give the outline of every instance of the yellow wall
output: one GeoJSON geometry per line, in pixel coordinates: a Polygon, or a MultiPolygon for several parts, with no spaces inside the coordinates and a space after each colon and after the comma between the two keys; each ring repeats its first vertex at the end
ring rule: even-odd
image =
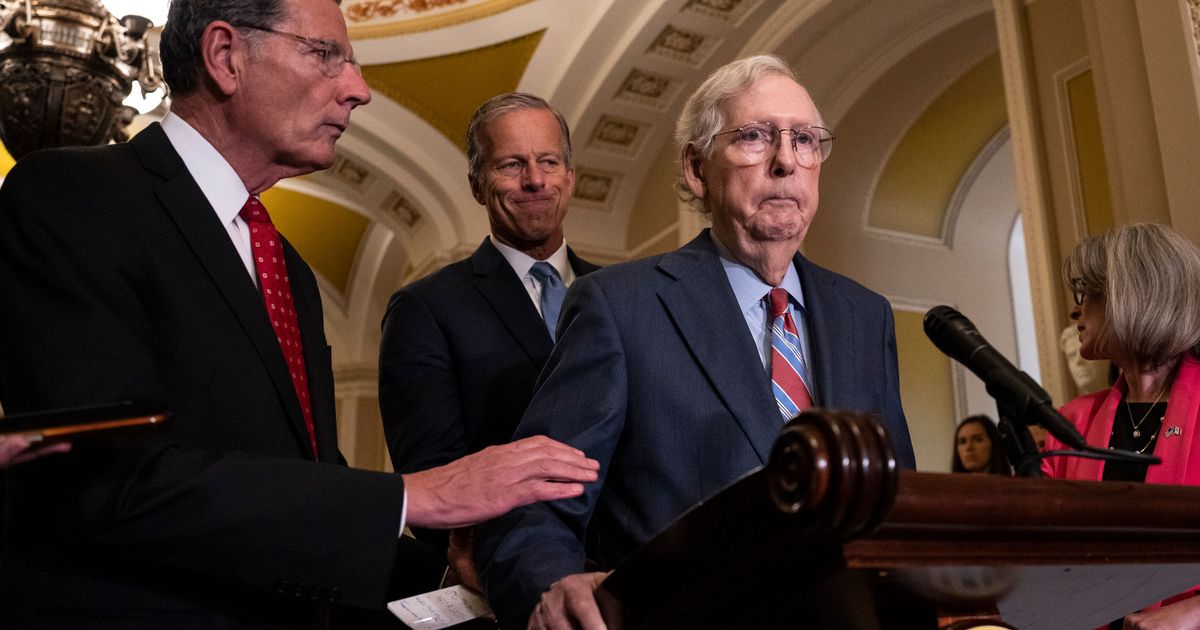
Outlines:
{"type": "Polygon", "coordinates": [[[4,146],[0,143],[0,178],[4,177],[11,169],[15,162],[4,146]]]}
{"type": "Polygon", "coordinates": [[[275,187],[263,193],[261,197],[279,231],[297,250],[313,269],[328,281],[344,296],[347,292],[360,244],[369,222],[367,218],[340,205],[285,188],[275,187]]]}
{"type": "Polygon", "coordinates": [[[923,326],[923,313],[894,310],[900,373],[901,395],[916,455],[918,469],[935,472],[949,472],[953,434],[957,421],[953,397],[953,384],[950,359],[941,353],[925,336],[923,326]]]}
{"type": "Polygon", "coordinates": [[[943,92],[908,130],[893,152],[880,177],[869,212],[869,222],[873,227],[941,239],[946,213],[956,188],[973,161],[1007,121],[1003,83],[998,53],[989,57],[970,70],[943,92]]]}
{"type": "MultiPolygon", "coordinates": [[[[1086,221],[1101,224],[1107,221],[1086,218],[1088,204],[1102,216],[1100,204],[1108,202],[1107,168],[1100,131],[1091,56],[1081,0],[1039,0],[1028,5],[1026,17],[1029,31],[1030,53],[1036,84],[1037,108],[1044,146],[1046,179],[1052,207],[1051,222],[1059,260],[1079,240],[1088,235],[1083,230],[1086,221]]],[[[1056,282],[1055,287],[1064,304],[1069,299],[1056,282]]],[[[1067,323],[1063,315],[1058,328],[1067,323]]]]}
{"type": "Polygon", "coordinates": [[[396,63],[363,66],[363,75],[370,86],[423,118],[465,152],[467,126],[471,116],[482,103],[493,96],[516,89],[530,59],[540,43],[544,30],[511,40],[460,53],[396,63]]]}
{"type": "Polygon", "coordinates": [[[1066,89],[1069,102],[1076,166],[1088,235],[1096,235],[1114,226],[1112,199],[1110,191],[1093,75],[1090,70],[1066,81],[1066,89]]]}

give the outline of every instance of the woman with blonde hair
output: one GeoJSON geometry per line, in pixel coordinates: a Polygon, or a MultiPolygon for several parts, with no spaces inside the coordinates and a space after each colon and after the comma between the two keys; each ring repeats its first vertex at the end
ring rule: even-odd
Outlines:
{"type": "MultiPolygon", "coordinates": [[[[1048,457],[1042,464],[1047,477],[1087,480],[1112,480],[1181,485],[1200,485],[1200,249],[1167,225],[1138,224],[1114,229],[1079,243],[1064,264],[1063,275],[1078,304],[1072,314],[1079,336],[1083,358],[1111,360],[1121,371],[1112,388],[1076,398],[1061,409],[1090,445],[1153,454],[1163,460],[1161,465],[1068,457],[1048,457]]],[[[1194,588],[1155,607],[1125,617],[1125,628],[1200,627],[1200,598],[1194,588]]],[[[1047,436],[1045,451],[1065,448],[1054,436],[1047,436]]]]}

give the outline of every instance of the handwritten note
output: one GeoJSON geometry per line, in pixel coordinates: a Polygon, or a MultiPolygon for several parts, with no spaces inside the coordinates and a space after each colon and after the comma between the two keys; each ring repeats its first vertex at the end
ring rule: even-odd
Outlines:
{"type": "Polygon", "coordinates": [[[460,585],[456,585],[388,603],[388,609],[413,630],[437,630],[487,615],[492,612],[484,599],[479,595],[460,585]]]}

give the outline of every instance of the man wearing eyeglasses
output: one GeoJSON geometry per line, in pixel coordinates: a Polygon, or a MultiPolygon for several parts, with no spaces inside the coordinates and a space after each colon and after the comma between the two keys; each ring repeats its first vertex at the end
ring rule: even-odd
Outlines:
{"type": "Polygon", "coordinates": [[[887,429],[901,467],[914,468],[914,457],[899,394],[893,319],[888,301],[849,279],[818,267],[797,253],[817,209],[820,167],[834,140],[807,93],[780,59],[763,55],[733,62],[711,74],[686,103],[675,133],[681,148],[680,193],[711,218],[713,227],[674,252],[601,270],[575,281],[562,310],[559,339],[515,436],[545,433],[585,450],[600,461],[604,478],[579,497],[520,508],[481,527],[478,556],[486,590],[502,621],[517,628],[528,616],[531,628],[603,627],[592,593],[606,573],[685,511],[764,463],[784,423],[802,409],[817,406],[877,414],[887,429]],[[585,558],[601,570],[585,574],[585,558]]]}
{"type": "Polygon", "coordinates": [[[357,70],[341,11],[334,0],[174,1],[160,44],[164,69],[173,97],[172,113],[124,145],[38,152],[18,162],[0,189],[0,284],[11,298],[0,311],[0,403],[11,413],[130,400],[168,410],[174,415],[160,430],[73,443],[71,451],[10,469],[0,579],[0,628],[362,628],[361,619],[339,625],[347,615],[371,610],[382,616],[393,587],[421,569],[414,543],[400,541],[404,525],[444,528],[468,526],[526,502],[578,495],[596,476],[596,464],[571,447],[540,437],[482,451],[441,467],[403,476],[348,469],[338,453],[330,351],[322,329],[321,302],[313,272],[275,229],[257,196],[281,179],[329,167],[353,109],[370,101],[369,89],[357,70]]]}

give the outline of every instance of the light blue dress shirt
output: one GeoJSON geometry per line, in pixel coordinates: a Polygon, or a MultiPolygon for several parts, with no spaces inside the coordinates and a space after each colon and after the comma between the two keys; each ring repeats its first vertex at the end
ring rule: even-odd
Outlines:
{"type": "MultiPolygon", "coordinates": [[[[747,326],[755,342],[755,346],[765,371],[769,374],[772,337],[769,307],[765,296],[775,287],[766,283],[750,268],[736,261],[713,232],[712,237],[717,249],[721,262],[747,326]]],[[[789,292],[789,309],[797,326],[802,358],[806,366],[811,366],[811,354],[807,328],[803,292],[799,276],[794,264],[788,266],[780,286],[789,292]]],[[[813,383],[810,369],[803,380],[815,402],[818,395],[813,383]]]]}

